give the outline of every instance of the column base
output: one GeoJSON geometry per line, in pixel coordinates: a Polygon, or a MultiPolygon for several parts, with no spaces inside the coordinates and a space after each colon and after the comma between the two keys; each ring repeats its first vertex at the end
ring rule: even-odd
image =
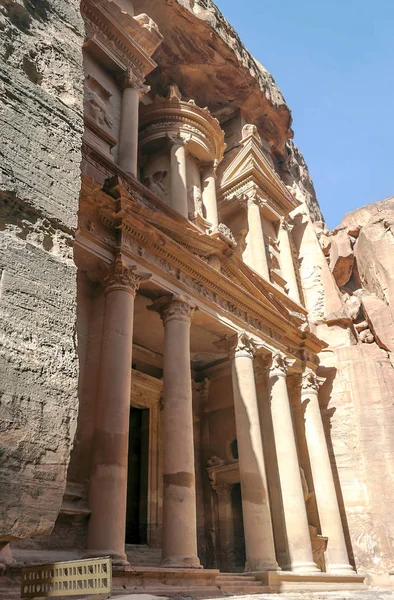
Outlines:
{"type": "Polygon", "coordinates": [[[199,569],[203,569],[197,556],[172,556],[161,559],[160,566],[171,568],[184,568],[199,569]]]}
{"type": "Polygon", "coordinates": [[[322,572],[320,570],[314,562],[307,562],[303,563],[297,562],[289,565],[285,567],[285,571],[290,571],[297,574],[303,575],[314,574],[318,574],[322,572]]]}
{"type": "Polygon", "coordinates": [[[94,550],[88,549],[83,554],[84,558],[92,558],[107,557],[111,558],[112,566],[117,567],[130,566],[130,564],[125,553],[118,553],[113,551],[109,549],[101,550],[94,550]]]}
{"type": "Polygon", "coordinates": [[[332,563],[334,564],[327,564],[327,571],[329,574],[336,575],[352,575],[352,574],[356,575],[356,573],[352,566],[349,564],[336,564],[332,563]]]}
{"type": "Polygon", "coordinates": [[[279,565],[275,562],[270,562],[247,560],[245,566],[244,573],[261,573],[275,571],[281,571],[279,565]]]}

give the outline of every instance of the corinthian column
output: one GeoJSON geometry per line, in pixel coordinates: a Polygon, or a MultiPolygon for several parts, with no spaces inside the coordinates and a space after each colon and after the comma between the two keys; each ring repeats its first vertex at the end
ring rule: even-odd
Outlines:
{"type": "Polygon", "coordinates": [[[298,457],[286,380],[287,374],[287,368],[284,357],[278,354],[273,357],[269,375],[269,383],[272,418],[280,482],[282,495],[289,561],[289,567],[293,572],[308,573],[319,572],[315,563],[314,563],[303,491],[302,487],[298,457]]]}
{"type": "Polygon", "coordinates": [[[322,532],[323,536],[328,537],[327,554],[327,571],[334,574],[345,574],[354,573],[349,561],[340,513],[326,440],[320,409],[318,397],[319,386],[315,373],[307,369],[302,378],[301,401],[305,407],[305,431],[313,479],[314,489],[322,532]]]}
{"type": "Polygon", "coordinates": [[[197,553],[196,508],[194,451],[193,436],[192,391],[190,357],[190,330],[193,307],[181,299],[159,298],[150,309],[159,311],[164,324],[164,350],[163,383],[164,406],[163,415],[164,443],[163,472],[164,493],[163,500],[163,525],[162,564],[169,567],[182,567],[199,568],[200,564],[197,553]]]}
{"type": "Polygon", "coordinates": [[[205,168],[202,174],[203,184],[203,201],[206,211],[206,219],[212,225],[213,229],[217,227],[219,223],[218,218],[216,187],[216,178],[217,160],[213,164],[205,168]]]}
{"type": "Polygon", "coordinates": [[[260,202],[256,193],[252,197],[248,198],[247,203],[248,237],[247,240],[248,247],[247,260],[247,264],[257,272],[262,277],[269,280],[269,270],[265,245],[264,235],[260,211],[260,202]]]}
{"type": "Polygon", "coordinates": [[[253,363],[255,352],[255,346],[247,334],[243,333],[230,340],[231,346],[232,377],[239,461],[246,554],[246,560],[245,571],[261,571],[278,570],[276,559],[270,507],[263,451],[253,363]]]}
{"type": "Polygon", "coordinates": [[[142,81],[135,76],[131,70],[128,70],[123,80],[123,88],[118,153],[118,163],[121,169],[135,176],[137,175],[138,141],[139,107],[139,100],[150,88],[142,84],[142,81]]]}
{"type": "Polygon", "coordinates": [[[132,353],[134,298],[141,282],[151,276],[136,272],[136,267],[126,267],[120,254],[114,262],[109,276],[106,281],[105,298],[105,307],[100,366],[100,371],[93,450],[89,489],[89,505],[91,512],[88,528],[87,547],[89,556],[111,556],[115,564],[128,564],[124,550],[125,540],[128,449],[130,397],[132,353]]]}
{"type": "Polygon", "coordinates": [[[187,142],[180,136],[168,135],[170,143],[171,181],[171,202],[172,208],[187,219],[188,217],[188,204],[187,181],[186,152],[185,146],[187,142]]]}
{"type": "Polygon", "coordinates": [[[300,303],[300,298],[292,250],[289,235],[289,227],[286,221],[282,219],[280,224],[278,238],[279,238],[280,254],[280,263],[283,277],[287,281],[289,297],[298,303],[300,303]]]}

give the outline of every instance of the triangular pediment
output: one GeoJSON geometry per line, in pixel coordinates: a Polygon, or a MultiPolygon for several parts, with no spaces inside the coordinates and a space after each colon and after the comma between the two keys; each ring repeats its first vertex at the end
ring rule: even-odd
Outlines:
{"type": "Polygon", "coordinates": [[[238,153],[224,171],[220,183],[221,194],[225,196],[232,193],[245,181],[252,179],[256,185],[260,187],[272,198],[282,206],[283,211],[289,212],[295,208],[299,204],[286,187],[274,170],[261,148],[261,143],[257,135],[250,135],[240,143],[243,145],[238,153]]]}

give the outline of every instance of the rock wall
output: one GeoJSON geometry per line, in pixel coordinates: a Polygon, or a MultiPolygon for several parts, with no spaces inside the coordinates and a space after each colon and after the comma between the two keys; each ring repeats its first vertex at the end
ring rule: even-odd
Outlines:
{"type": "Polygon", "coordinates": [[[322,220],[312,220],[306,201],[294,216],[294,238],[299,253],[301,277],[311,326],[319,336],[329,343],[329,348],[321,353],[320,374],[326,379],[321,396],[327,437],[331,453],[333,470],[338,482],[338,495],[340,500],[349,553],[359,572],[366,574],[369,582],[388,584],[394,561],[394,518],[390,507],[394,489],[394,479],[392,469],[394,457],[394,372],[392,355],[394,336],[393,305],[394,201],[390,198],[354,211],[345,216],[340,226],[330,233],[322,220]]]}
{"type": "Polygon", "coordinates": [[[82,53],[83,29],[78,0],[0,0],[0,338],[0,541],[46,534],[51,531],[57,516],[65,486],[67,467],[76,425],[78,372],[76,322],[76,273],[72,256],[72,238],[76,224],[80,184],[80,154],[83,124],[82,111],[82,53]]]}

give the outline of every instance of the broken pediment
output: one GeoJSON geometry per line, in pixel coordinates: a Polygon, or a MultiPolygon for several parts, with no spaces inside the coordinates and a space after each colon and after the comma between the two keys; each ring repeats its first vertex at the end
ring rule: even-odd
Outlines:
{"type": "Polygon", "coordinates": [[[271,205],[276,214],[287,214],[300,204],[292,195],[272,168],[262,149],[262,143],[255,126],[248,124],[242,130],[243,136],[240,142],[241,148],[238,153],[224,171],[220,183],[220,197],[224,202],[236,195],[247,193],[249,187],[257,188],[266,196],[267,204],[271,205]]]}

